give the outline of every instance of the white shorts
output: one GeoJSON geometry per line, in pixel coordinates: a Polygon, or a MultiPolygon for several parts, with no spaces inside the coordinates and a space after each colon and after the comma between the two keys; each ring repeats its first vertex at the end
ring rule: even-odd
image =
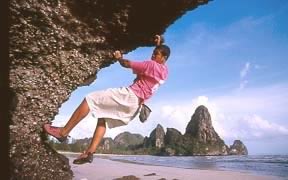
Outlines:
{"type": "Polygon", "coordinates": [[[109,88],[108,90],[92,92],[85,97],[93,117],[100,118],[104,118],[108,127],[108,128],[112,128],[128,124],[131,120],[135,118],[139,110],[139,99],[134,93],[131,89],[124,87],[120,88],[109,88]]]}

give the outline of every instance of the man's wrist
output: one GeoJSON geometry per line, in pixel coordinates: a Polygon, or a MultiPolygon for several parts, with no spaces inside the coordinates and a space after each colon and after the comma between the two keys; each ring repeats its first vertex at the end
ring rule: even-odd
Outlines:
{"type": "Polygon", "coordinates": [[[122,59],[123,56],[122,53],[118,50],[113,53],[115,59],[117,60],[122,59]]]}

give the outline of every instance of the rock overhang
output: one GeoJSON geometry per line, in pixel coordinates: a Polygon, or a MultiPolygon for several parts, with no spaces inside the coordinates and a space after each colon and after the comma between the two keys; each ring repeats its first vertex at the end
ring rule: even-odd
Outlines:
{"type": "Polygon", "coordinates": [[[74,0],[70,1],[58,0],[54,1],[44,0],[34,0],[20,1],[12,0],[9,7],[11,24],[9,30],[9,56],[11,64],[9,73],[10,85],[10,91],[13,95],[10,111],[11,121],[9,128],[9,152],[11,177],[15,179],[66,179],[72,179],[72,172],[69,165],[68,159],[54,151],[45,142],[46,137],[42,132],[42,125],[51,121],[58,112],[59,107],[68,99],[70,95],[77,87],[90,84],[96,77],[97,73],[100,69],[108,66],[113,63],[112,53],[116,48],[126,53],[142,46],[152,46],[154,34],[163,34],[168,27],[188,11],[208,2],[208,0],[108,0],[88,0],[80,1],[74,0]]]}

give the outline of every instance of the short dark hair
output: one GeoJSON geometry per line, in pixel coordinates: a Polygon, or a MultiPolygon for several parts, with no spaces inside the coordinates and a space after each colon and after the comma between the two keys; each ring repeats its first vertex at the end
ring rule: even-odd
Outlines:
{"type": "Polygon", "coordinates": [[[170,55],[170,48],[166,45],[162,45],[164,44],[157,46],[155,47],[155,51],[156,49],[160,51],[163,56],[166,56],[166,62],[170,55]]]}

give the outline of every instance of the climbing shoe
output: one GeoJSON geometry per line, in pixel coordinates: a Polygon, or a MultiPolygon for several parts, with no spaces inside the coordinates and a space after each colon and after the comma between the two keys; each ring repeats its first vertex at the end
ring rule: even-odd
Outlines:
{"type": "Polygon", "coordinates": [[[85,152],[78,157],[78,158],[73,161],[73,164],[77,164],[92,163],[93,161],[93,153],[89,152],[87,153],[85,152]]]}
{"type": "Polygon", "coordinates": [[[51,126],[51,124],[44,124],[43,127],[44,131],[48,134],[52,136],[58,140],[60,142],[65,142],[67,140],[67,136],[63,137],[65,136],[60,135],[60,127],[51,126]]]}

